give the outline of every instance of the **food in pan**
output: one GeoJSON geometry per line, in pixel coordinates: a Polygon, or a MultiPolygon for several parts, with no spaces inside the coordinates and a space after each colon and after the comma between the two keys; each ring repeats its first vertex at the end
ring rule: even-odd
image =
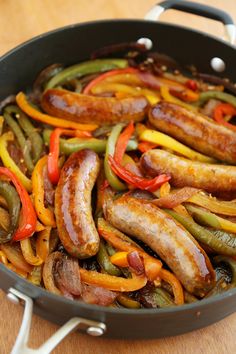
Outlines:
{"type": "Polygon", "coordinates": [[[117,308],[161,308],[192,303],[236,287],[236,127],[233,120],[236,115],[235,87],[230,82],[195,72],[181,71],[175,62],[168,57],[147,51],[143,45],[123,44],[100,49],[92,55],[91,60],[65,68],[56,63],[42,71],[29,90],[7,98],[1,103],[0,138],[0,262],[35,285],[44,287],[51,292],[73,300],[117,308]]]}

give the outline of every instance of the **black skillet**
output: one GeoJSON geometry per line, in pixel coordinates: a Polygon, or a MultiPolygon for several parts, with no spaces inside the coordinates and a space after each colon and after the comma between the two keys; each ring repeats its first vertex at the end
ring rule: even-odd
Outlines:
{"type": "MultiPolygon", "coordinates": [[[[135,41],[141,38],[151,39],[154,50],[164,53],[174,58],[183,66],[194,64],[200,72],[215,74],[217,70],[219,76],[227,77],[236,83],[236,50],[234,46],[216,38],[203,33],[175,25],[155,22],[154,19],[167,9],[172,8],[221,21],[225,26],[232,43],[235,30],[231,17],[226,13],[211,7],[186,1],[170,0],[161,2],[148,13],[148,20],[113,20],[99,21],[69,26],[40,36],[21,45],[7,54],[0,58],[0,101],[11,94],[29,88],[40,71],[47,66],[53,63],[58,62],[68,65],[88,59],[95,49],[115,43],[135,41]]],[[[39,287],[34,286],[0,264],[0,286],[8,295],[11,300],[17,302],[20,298],[26,300],[26,315],[30,316],[31,304],[36,314],[60,325],[73,318],[77,317],[64,327],[65,333],[60,335],[58,340],[53,339],[50,348],[54,347],[58,341],[75,327],[79,327],[93,335],[101,335],[112,338],[157,338],[176,335],[203,327],[215,322],[227,316],[236,310],[236,288],[220,295],[188,305],[166,309],[147,309],[135,310],[106,308],[68,300],[62,297],[56,296],[39,287]],[[87,320],[96,321],[91,323],[87,320]]],[[[20,338],[12,353],[25,353],[20,347],[20,338]]],[[[41,353],[48,353],[49,349],[45,347],[41,353]]],[[[21,332],[21,339],[25,333],[21,332]]]]}

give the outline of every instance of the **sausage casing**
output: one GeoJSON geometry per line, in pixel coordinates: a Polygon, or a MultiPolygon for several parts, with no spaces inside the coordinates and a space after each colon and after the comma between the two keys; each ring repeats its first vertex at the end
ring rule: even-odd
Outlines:
{"type": "Polygon", "coordinates": [[[59,181],[55,193],[55,213],[57,226],[60,239],[63,245],[69,254],[75,257],[82,258],[90,257],[94,255],[98,252],[99,244],[99,238],[92,215],[91,200],[91,193],[99,172],[100,166],[100,161],[98,155],[91,150],[82,150],[71,155],[62,168],[59,181]]]}
{"type": "Polygon", "coordinates": [[[199,113],[193,112],[173,103],[163,101],[149,109],[149,120],[152,125],[159,130],[169,135],[200,152],[225,162],[232,164],[236,164],[236,136],[235,132],[215,122],[211,119],[199,113]]]}
{"type": "Polygon", "coordinates": [[[151,248],[165,261],[188,291],[197,295],[202,296],[213,286],[215,278],[215,274],[207,255],[190,233],[184,229],[181,225],[163,211],[154,205],[133,197],[124,195],[118,199],[114,200],[107,198],[104,205],[104,211],[106,218],[113,226],[127,234],[135,237],[147,244],[151,248]]]}
{"type": "Polygon", "coordinates": [[[110,124],[120,122],[126,122],[131,120],[136,121],[141,121],[145,117],[149,105],[147,99],[144,97],[131,97],[120,99],[112,97],[98,97],[70,92],[70,91],[54,89],[49,89],[43,94],[41,105],[44,111],[49,114],[60,118],[83,123],[110,124]]]}
{"type": "Polygon", "coordinates": [[[155,176],[163,173],[171,176],[170,184],[175,187],[184,187],[189,186],[205,190],[211,193],[218,192],[231,192],[236,191],[236,166],[232,166],[216,164],[209,164],[190,160],[175,155],[163,150],[157,149],[153,149],[143,154],[141,160],[141,165],[146,174],[151,176],[155,176]]]}

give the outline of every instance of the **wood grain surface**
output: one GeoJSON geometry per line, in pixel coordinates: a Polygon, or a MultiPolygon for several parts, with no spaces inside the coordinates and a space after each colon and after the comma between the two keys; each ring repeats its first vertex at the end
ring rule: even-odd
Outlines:
{"type": "MultiPolygon", "coordinates": [[[[75,23],[99,19],[114,18],[142,18],[149,9],[156,1],[154,0],[36,0],[0,0],[0,55],[26,40],[32,37],[55,28],[75,23]]],[[[176,354],[232,354],[236,352],[236,341],[235,337],[236,329],[236,313],[227,318],[207,328],[180,336],[158,340],[138,341],[108,340],[92,338],[75,332],[68,337],[52,352],[56,354],[72,354],[76,353],[91,354],[111,354],[120,353],[124,354],[134,352],[138,354],[150,354],[154,353],[163,354],[171,353],[176,354]]],[[[0,354],[9,354],[19,329],[23,311],[21,307],[10,303],[6,300],[4,292],[0,291],[0,354]]],[[[222,24],[180,12],[170,10],[161,16],[161,20],[181,24],[222,37],[224,33],[222,24]]],[[[58,327],[36,316],[33,316],[30,344],[34,348],[38,346],[54,333],[58,327]]],[[[236,0],[204,0],[200,2],[226,10],[236,19],[236,0]]]]}

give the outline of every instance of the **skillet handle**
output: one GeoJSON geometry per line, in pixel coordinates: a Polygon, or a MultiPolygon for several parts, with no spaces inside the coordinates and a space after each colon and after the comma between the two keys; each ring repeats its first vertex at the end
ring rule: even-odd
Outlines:
{"type": "Polygon", "coordinates": [[[236,27],[232,18],[228,13],[222,10],[209,6],[202,4],[197,3],[183,0],[166,0],[157,4],[146,14],[145,19],[147,20],[156,21],[163,12],[169,9],[173,9],[201,16],[222,22],[225,28],[225,31],[230,43],[234,44],[236,36],[236,27]]]}
{"type": "Polygon", "coordinates": [[[80,328],[86,331],[88,335],[95,336],[100,336],[104,334],[106,330],[106,324],[78,317],[72,318],[61,327],[44,343],[37,349],[33,349],[28,347],[28,342],[33,309],[33,300],[29,297],[15,289],[10,288],[8,292],[7,296],[9,300],[16,304],[23,300],[25,304],[24,312],[21,327],[17,337],[16,341],[12,350],[10,354],[50,354],[53,349],[70,333],[75,330],[80,328]]]}

